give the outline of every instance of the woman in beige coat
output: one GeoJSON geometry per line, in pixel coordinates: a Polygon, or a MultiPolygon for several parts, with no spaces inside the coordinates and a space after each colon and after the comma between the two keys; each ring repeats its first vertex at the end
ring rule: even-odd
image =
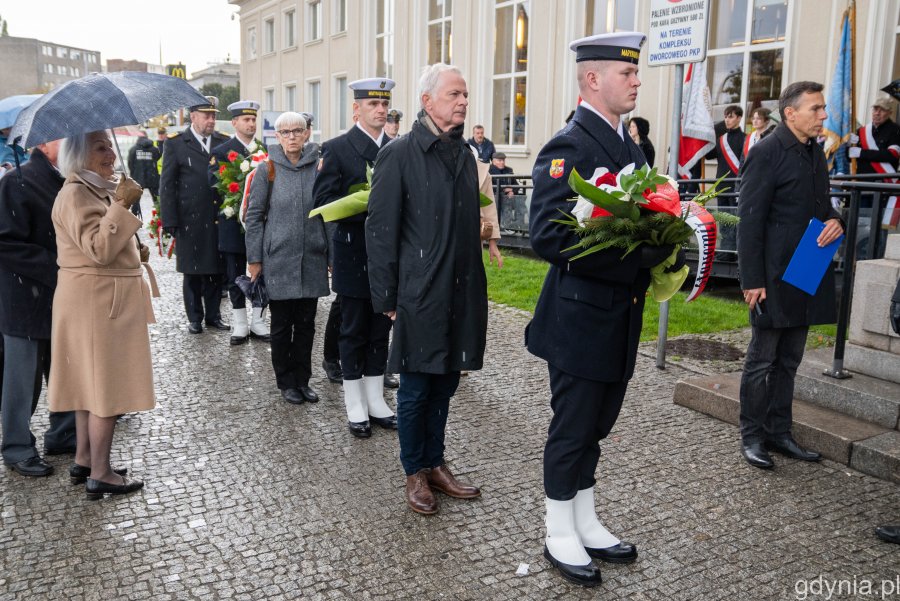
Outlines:
{"type": "Polygon", "coordinates": [[[147,324],[155,322],[147,283],[143,280],[141,266],[149,255],[148,249],[137,241],[135,235],[143,223],[128,210],[140,198],[141,188],[132,179],[114,174],[115,155],[107,133],[100,131],[63,140],[60,148],[59,165],[67,179],[54,204],[52,218],[56,232],[59,272],[52,313],[51,358],[48,398],[51,411],[76,411],[76,456],[70,474],[74,483],[85,482],[88,499],[99,499],[105,494],[126,494],[142,488],[143,482],[124,478],[125,470],[114,470],[110,465],[110,452],[117,415],[154,408],[155,402],[147,324]]]}

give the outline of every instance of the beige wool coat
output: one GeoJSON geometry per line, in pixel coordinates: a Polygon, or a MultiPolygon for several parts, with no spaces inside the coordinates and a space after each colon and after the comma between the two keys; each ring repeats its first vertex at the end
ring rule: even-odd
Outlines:
{"type": "Polygon", "coordinates": [[[48,391],[50,411],[85,410],[103,418],[153,408],[155,403],[148,329],[146,324],[155,322],[148,286],[142,274],[138,242],[134,235],[143,223],[115,200],[109,191],[93,186],[77,175],[70,175],[56,199],[51,213],[56,233],[59,273],[52,314],[51,349],[51,368],[48,391]]]}

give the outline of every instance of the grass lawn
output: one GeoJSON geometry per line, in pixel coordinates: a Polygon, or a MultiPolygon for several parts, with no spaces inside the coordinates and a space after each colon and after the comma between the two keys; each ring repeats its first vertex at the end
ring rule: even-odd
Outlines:
{"type": "MultiPolygon", "coordinates": [[[[686,293],[680,292],[670,301],[668,337],[673,337],[685,334],[709,333],[737,329],[749,326],[746,304],[737,301],[721,299],[703,294],[692,303],[685,303],[686,293]]],[[[488,281],[488,296],[491,301],[533,312],[548,268],[546,263],[510,253],[504,256],[504,268],[499,270],[489,264],[486,251],[483,256],[488,281]]],[[[659,305],[648,298],[645,305],[643,330],[640,341],[656,340],[658,327],[659,305]]],[[[836,329],[834,325],[811,327],[809,346],[826,346],[834,339],[836,329]]]]}

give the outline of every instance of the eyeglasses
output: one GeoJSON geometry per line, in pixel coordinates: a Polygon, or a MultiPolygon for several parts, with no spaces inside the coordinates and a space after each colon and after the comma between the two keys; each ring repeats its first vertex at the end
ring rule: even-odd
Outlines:
{"type": "Polygon", "coordinates": [[[277,132],[280,136],[286,138],[295,137],[299,137],[307,130],[302,128],[297,128],[290,130],[278,130],[277,132]]]}

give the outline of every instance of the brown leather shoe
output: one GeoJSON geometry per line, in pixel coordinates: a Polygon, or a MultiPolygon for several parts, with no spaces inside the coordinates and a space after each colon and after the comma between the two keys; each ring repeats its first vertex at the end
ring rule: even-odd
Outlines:
{"type": "Polygon", "coordinates": [[[406,497],[409,507],[414,511],[421,514],[430,515],[434,514],[438,511],[438,507],[436,499],[429,485],[425,469],[407,477],[406,486],[406,497]]]}
{"type": "Polygon", "coordinates": [[[431,487],[451,497],[463,499],[472,499],[480,496],[482,491],[477,487],[463,484],[457,480],[446,465],[441,465],[428,471],[427,480],[431,487]]]}

